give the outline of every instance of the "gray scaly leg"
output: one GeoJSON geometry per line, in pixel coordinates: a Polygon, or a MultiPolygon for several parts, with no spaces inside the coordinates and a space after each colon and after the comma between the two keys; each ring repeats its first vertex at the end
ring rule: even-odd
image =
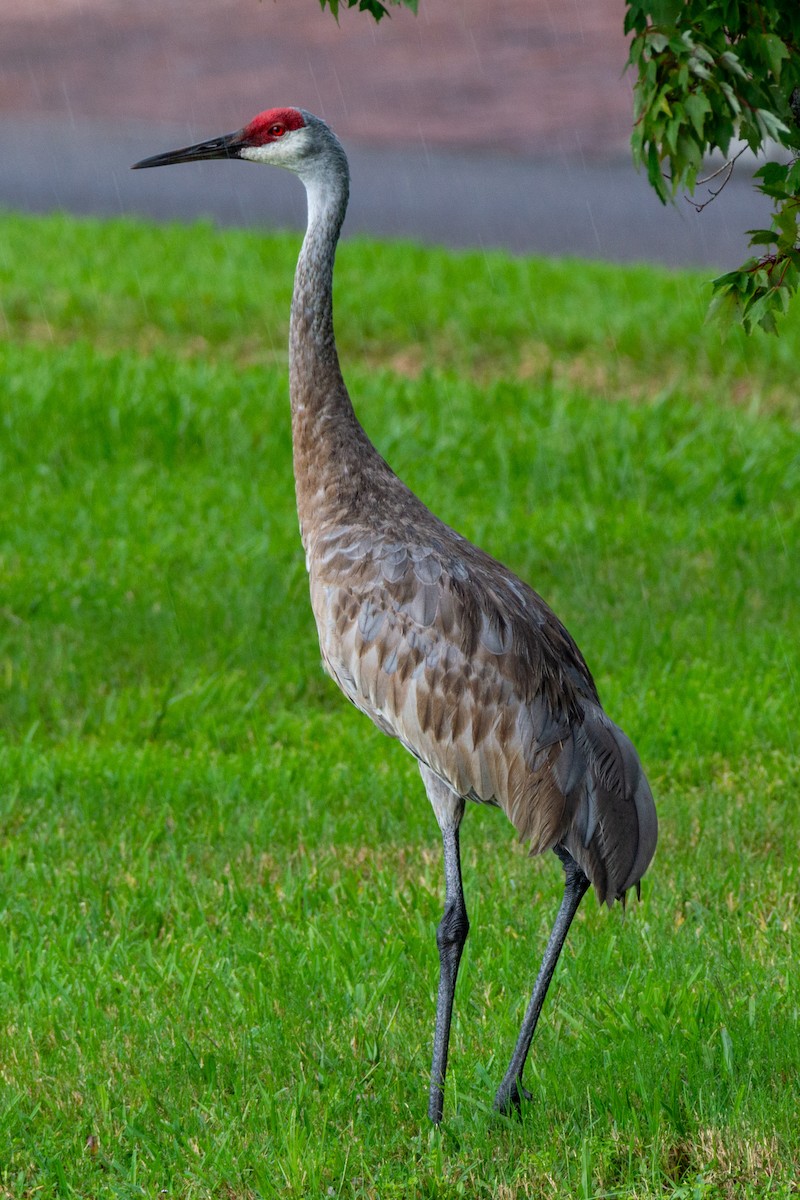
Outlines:
{"type": "Polygon", "coordinates": [[[505,1115],[519,1109],[522,1099],[531,1099],[531,1095],[522,1085],[522,1074],[537,1023],[552,976],[570,926],[581,900],[589,886],[589,880],[568,852],[561,846],[555,848],[555,852],[561,860],[565,871],[565,886],[564,895],[545,951],[529,1005],[523,1019],[517,1042],[508,1068],[495,1097],[494,1108],[505,1115]]]}
{"type": "Polygon", "coordinates": [[[466,803],[425,766],[419,768],[442,833],[446,889],[444,914],[437,930],[440,969],[433,1054],[431,1073],[428,1114],[431,1121],[438,1124],[442,1118],[445,1080],[453,1002],[458,970],[469,927],[462,886],[459,844],[459,828],[466,803]]]}

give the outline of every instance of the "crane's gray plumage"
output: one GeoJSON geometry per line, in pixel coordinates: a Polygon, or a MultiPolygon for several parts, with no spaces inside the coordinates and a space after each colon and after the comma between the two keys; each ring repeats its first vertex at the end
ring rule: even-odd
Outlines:
{"type": "Polygon", "coordinates": [[[553,848],[565,868],[565,894],[510,1064],[494,1103],[506,1112],[523,1098],[522,1071],[546,991],[574,913],[590,883],[609,906],[638,884],[654,853],[658,825],[651,793],[632,742],[603,712],[592,676],[576,643],[540,596],[506,568],[437,519],[401,481],[373,447],[355,416],[340,370],[333,329],[332,280],[335,251],[348,200],[349,178],[345,151],[325,123],[301,109],[273,109],[262,114],[237,133],[138,163],[139,168],[213,157],[236,157],[283,166],[300,175],[308,194],[308,226],[297,266],[290,321],[290,389],[297,506],[323,663],[346,696],[384,732],[399,739],[416,758],[443,837],[446,893],[444,915],[437,931],[440,973],[429,1110],[432,1120],[440,1121],[455,980],[469,926],[461,882],[458,831],[467,800],[501,807],[534,855],[553,848]]]}

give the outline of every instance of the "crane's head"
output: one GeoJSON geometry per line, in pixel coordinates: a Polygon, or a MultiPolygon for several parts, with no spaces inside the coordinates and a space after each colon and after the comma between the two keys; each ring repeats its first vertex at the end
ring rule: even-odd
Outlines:
{"type": "Polygon", "coordinates": [[[340,144],[330,129],[322,120],[299,108],[275,108],[263,111],[238,131],[187,147],[153,156],[137,162],[132,169],[138,169],[215,159],[237,159],[280,166],[293,171],[306,181],[317,174],[321,167],[329,170],[332,164],[341,166],[346,174],[346,160],[340,144]]]}

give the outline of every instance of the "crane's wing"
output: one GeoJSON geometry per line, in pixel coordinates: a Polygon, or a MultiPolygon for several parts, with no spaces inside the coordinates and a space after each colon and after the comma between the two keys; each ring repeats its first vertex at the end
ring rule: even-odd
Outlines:
{"type": "Polygon", "coordinates": [[[592,677],[577,645],[542,599],[507,569],[426,513],[432,525],[421,540],[419,520],[377,537],[375,529],[337,528],[317,540],[311,568],[311,591],[324,663],[345,694],[385,732],[394,736],[462,796],[501,806],[534,854],[569,838],[568,849],[587,871],[599,894],[612,899],[639,878],[653,851],[637,875],[640,846],[637,813],[648,805],[634,800],[643,776],[633,747],[602,711],[592,677]],[[614,808],[614,798],[633,811],[622,821],[614,808]]]}

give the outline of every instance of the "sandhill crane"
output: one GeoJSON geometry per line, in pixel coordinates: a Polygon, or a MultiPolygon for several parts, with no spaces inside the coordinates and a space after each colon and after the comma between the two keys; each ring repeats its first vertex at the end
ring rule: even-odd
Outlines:
{"type": "Polygon", "coordinates": [[[335,251],[349,196],[349,170],[344,150],[326,123],[301,108],[275,108],[261,113],[235,133],[142,160],[136,168],[228,158],[281,166],[298,174],[307,191],[308,224],[297,266],[291,310],[289,360],[294,475],[299,519],[323,664],[348,699],[415,756],[443,838],[445,909],[436,933],[440,966],[428,1113],[433,1122],[441,1121],[451,1016],[457,973],[469,925],[460,876],[459,829],[467,800],[501,807],[534,854],[553,849],[565,870],[564,894],[511,1059],[495,1098],[496,1109],[508,1113],[530,1096],[522,1084],[523,1069],[548,986],[574,914],[590,883],[609,906],[639,882],[655,851],[657,822],[652,795],[632,742],[603,712],[592,676],[576,643],[543,600],[509,570],[436,518],[393,472],[373,446],[356,418],[340,369],[333,328],[332,283],[335,251]]]}

